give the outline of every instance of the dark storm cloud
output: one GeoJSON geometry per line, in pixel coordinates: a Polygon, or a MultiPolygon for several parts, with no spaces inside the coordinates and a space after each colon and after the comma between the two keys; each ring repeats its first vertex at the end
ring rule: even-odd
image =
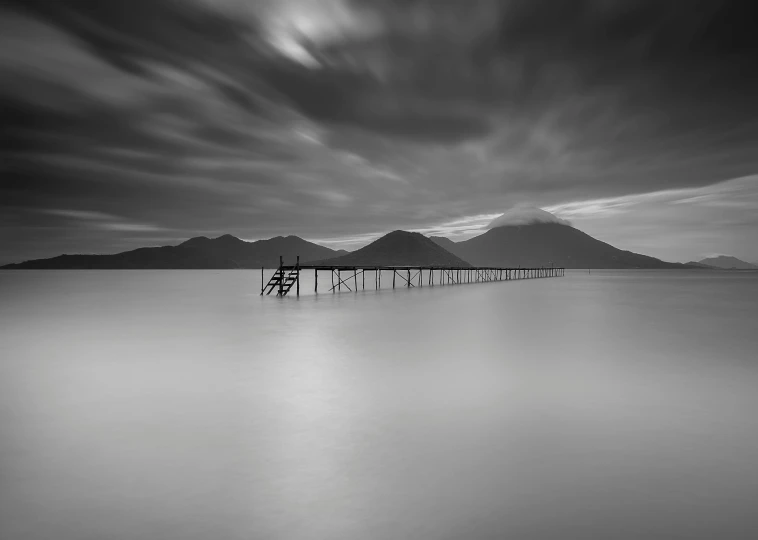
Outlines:
{"type": "Polygon", "coordinates": [[[9,0],[8,4],[23,12],[27,12],[76,36],[88,44],[91,52],[120,67],[140,74],[144,71],[132,60],[140,58],[151,58],[168,62],[185,62],[198,55],[220,57],[234,52],[227,47],[238,45],[241,31],[250,29],[249,24],[243,25],[199,3],[168,0],[134,0],[130,2],[122,2],[95,0],[72,0],[64,2],[49,2],[45,0],[9,0]]]}
{"type": "Polygon", "coordinates": [[[262,72],[264,79],[300,111],[316,121],[353,126],[385,135],[402,137],[418,141],[439,142],[452,142],[481,137],[489,133],[490,127],[486,115],[461,112],[441,107],[429,110],[421,110],[415,99],[405,99],[397,90],[386,87],[370,73],[359,73],[327,67],[319,70],[315,73],[301,65],[291,62],[284,65],[280,62],[267,65],[262,72]]]}
{"type": "Polygon", "coordinates": [[[230,232],[251,238],[287,233],[324,237],[431,225],[468,216],[493,213],[520,202],[542,205],[676,188],[693,188],[756,172],[758,130],[758,38],[751,25],[756,13],[751,1],[480,0],[354,1],[202,0],[65,1],[21,0],[2,3],[0,42],[3,174],[0,207],[16,228],[4,226],[4,236],[28,235],[31,255],[55,253],[35,224],[88,232],[86,246],[107,251],[115,231],[130,229],[146,240],[230,232]],[[111,220],[78,219],[89,211],[116,217],[111,220]],[[93,244],[93,230],[109,233],[93,244]]]}

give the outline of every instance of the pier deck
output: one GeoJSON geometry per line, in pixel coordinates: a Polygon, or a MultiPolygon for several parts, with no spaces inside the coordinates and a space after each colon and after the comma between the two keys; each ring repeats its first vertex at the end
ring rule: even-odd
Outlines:
{"type": "Polygon", "coordinates": [[[264,277],[264,269],[261,267],[261,295],[269,295],[276,290],[276,296],[286,296],[294,286],[298,297],[300,292],[300,273],[305,270],[314,270],[314,292],[318,294],[319,280],[319,272],[330,272],[330,281],[326,283],[327,292],[341,292],[343,284],[351,293],[366,289],[366,273],[374,278],[375,290],[381,290],[382,272],[392,272],[392,288],[399,286],[410,288],[415,287],[432,286],[464,284],[556,277],[565,276],[565,269],[560,267],[505,268],[499,267],[456,267],[434,266],[372,266],[302,265],[298,262],[294,265],[284,265],[280,256],[280,264],[266,284],[264,277]],[[344,272],[348,277],[343,277],[344,272]]]}

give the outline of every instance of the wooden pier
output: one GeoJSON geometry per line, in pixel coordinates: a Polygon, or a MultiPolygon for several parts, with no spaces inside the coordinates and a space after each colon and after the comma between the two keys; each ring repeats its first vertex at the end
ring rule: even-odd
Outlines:
{"type": "Polygon", "coordinates": [[[266,284],[264,277],[264,269],[261,267],[261,295],[270,295],[273,291],[278,296],[286,296],[294,286],[297,297],[300,293],[300,273],[305,270],[314,270],[314,292],[318,294],[319,280],[319,272],[329,272],[330,279],[322,289],[333,293],[342,291],[342,286],[352,292],[366,289],[366,274],[374,278],[375,290],[381,290],[382,272],[392,272],[392,288],[401,287],[423,287],[426,280],[426,286],[454,285],[555,277],[565,276],[565,269],[560,267],[508,268],[486,267],[395,266],[342,266],[300,265],[298,256],[295,266],[285,266],[280,256],[280,265],[266,284]]]}

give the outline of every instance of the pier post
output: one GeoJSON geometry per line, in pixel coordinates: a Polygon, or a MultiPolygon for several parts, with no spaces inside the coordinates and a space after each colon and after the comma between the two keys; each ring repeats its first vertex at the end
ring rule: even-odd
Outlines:
{"type": "MultiPolygon", "coordinates": [[[[392,289],[396,288],[398,275],[406,281],[406,288],[424,287],[424,272],[428,270],[427,285],[432,286],[437,285],[441,286],[471,283],[484,283],[513,280],[549,278],[565,276],[565,268],[556,266],[551,262],[546,265],[522,268],[471,267],[467,268],[454,267],[412,266],[386,267],[385,270],[393,272],[392,289]],[[435,269],[439,271],[439,282],[435,284],[435,269]],[[406,270],[407,278],[399,273],[406,270]]],[[[277,289],[276,296],[285,297],[294,287],[299,298],[300,292],[300,279],[303,269],[298,255],[294,266],[285,266],[283,256],[279,256],[279,267],[267,283],[265,279],[265,266],[261,267],[261,295],[273,293],[277,289]]],[[[341,292],[342,282],[352,293],[353,289],[349,285],[350,277],[349,272],[352,268],[355,292],[358,291],[358,267],[320,266],[306,266],[306,269],[314,269],[314,293],[318,295],[319,270],[329,270],[331,274],[332,293],[341,292]],[[349,273],[343,281],[341,274],[343,269],[349,273]]],[[[382,270],[379,266],[373,268],[375,277],[375,289],[380,291],[382,270]]],[[[360,267],[362,276],[361,287],[365,291],[366,272],[373,269],[369,267],[360,267]]]]}
{"type": "Polygon", "coordinates": [[[279,271],[280,272],[279,279],[279,283],[278,296],[283,296],[284,277],[283,262],[283,258],[280,254],[279,271]]]}

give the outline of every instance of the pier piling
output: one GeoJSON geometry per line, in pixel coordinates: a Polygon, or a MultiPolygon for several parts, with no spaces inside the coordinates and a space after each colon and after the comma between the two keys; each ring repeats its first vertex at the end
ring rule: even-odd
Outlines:
{"type": "Polygon", "coordinates": [[[550,266],[542,267],[520,268],[472,267],[468,268],[423,266],[387,266],[381,267],[301,265],[299,255],[294,266],[286,266],[280,255],[279,266],[266,285],[265,280],[265,269],[261,267],[261,295],[270,294],[276,290],[276,296],[286,296],[291,289],[295,287],[296,295],[300,295],[300,275],[303,270],[314,270],[314,293],[318,294],[318,283],[319,271],[329,271],[331,276],[331,293],[341,292],[343,283],[350,292],[359,292],[358,275],[362,275],[361,289],[365,291],[365,272],[374,270],[375,290],[381,290],[381,271],[391,271],[393,275],[392,288],[396,289],[396,280],[398,276],[406,282],[406,288],[423,288],[424,271],[428,270],[428,285],[435,286],[435,270],[439,271],[438,285],[452,285],[541,278],[560,277],[565,276],[565,268],[550,266]],[[346,278],[342,278],[342,270],[347,272],[346,278]],[[352,277],[353,287],[348,286],[352,277]]]}

